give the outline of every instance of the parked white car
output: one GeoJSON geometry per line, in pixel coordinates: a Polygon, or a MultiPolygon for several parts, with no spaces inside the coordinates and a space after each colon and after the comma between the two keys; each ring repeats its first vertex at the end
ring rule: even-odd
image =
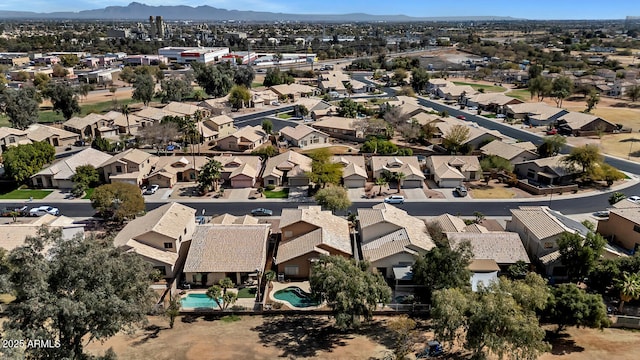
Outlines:
{"type": "Polygon", "coordinates": [[[29,215],[34,217],[43,216],[47,214],[58,216],[60,215],[60,212],[58,208],[50,207],[52,206],[48,206],[44,205],[46,206],[42,206],[30,209],[29,214],[29,215]]]}
{"type": "Polygon", "coordinates": [[[397,195],[393,195],[384,199],[384,202],[390,204],[403,204],[405,199],[404,196],[397,195]]]}
{"type": "Polygon", "coordinates": [[[151,185],[149,188],[148,187],[144,193],[146,195],[151,195],[156,193],[159,188],[159,185],[153,184],[155,185],[151,185]]]}

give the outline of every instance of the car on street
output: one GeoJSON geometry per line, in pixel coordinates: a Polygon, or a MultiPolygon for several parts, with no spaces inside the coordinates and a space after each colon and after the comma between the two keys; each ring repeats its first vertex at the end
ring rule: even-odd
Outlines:
{"type": "Polygon", "coordinates": [[[457,195],[461,197],[466,197],[468,192],[466,187],[461,185],[456,187],[455,186],[454,193],[457,195]]]}
{"type": "Polygon", "coordinates": [[[151,195],[156,193],[159,188],[159,185],[153,184],[155,185],[152,185],[148,188],[145,190],[144,194],[147,195],[151,195]]]}
{"type": "Polygon", "coordinates": [[[466,117],[463,115],[459,115],[455,118],[462,120],[466,120],[466,117]]]}
{"type": "Polygon", "coordinates": [[[592,214],[596,217],[603,218],[608,218],[610,213],[610,211],[608,210],[604,210],[602,211],[598,211],[592,214]]]}
{"type": "Polygon", "coordinates": [[[629,201],[636,203],[640,203],[640,196],[631,196],[627,198],[629,201]]]}
{"type": "Polygon", "coordinates": [[[14,215],[19,216],[26,216],[28,207],[25,205],[26,206],[18,207],[8,207],[1,209],[0,210],[0,216],[5,217],[13,217],[14,215]]]}
{"type": "Polygon", "coordinates": [[[384,203],[393,204],[403,204],[405,200],[404,196],[397,195],[393,195],[384,199],[384,203]]]}
{"type": "Polygon", "coordinates": [[[33,208],[29,210],[29,215],[34,217],[43,216],[47,214],[53,215],[56,216],[60,215],[60,212],[58,208],[53,207],[45,205],[42,206],[33,208]]]}
{"type": "Polygon", "coordinates": [[[273,211],[265,208],[258,208],[251,210],[251,215],[256,216],[271,216],[273,215],[273,211]]]}
{"type": "Polygon", "coordinates": [[[271,104],[273,106],[279,106],[280,104],[280,102],[276,101],[272,101],[271,104]]]}
{"type": "Polygon", "coordinates": [[[546,131],[546,134],[549,135],[554,135],[558,134],[558,130],[556,128],[552,128],[552,129],[546,131]]]}
{"type": "Polygon", "coordinates": [[[478,109],[478,107],[476,106],[475,106],[468,107],[468,110],[471,111],[477,111],[478,109]]]}

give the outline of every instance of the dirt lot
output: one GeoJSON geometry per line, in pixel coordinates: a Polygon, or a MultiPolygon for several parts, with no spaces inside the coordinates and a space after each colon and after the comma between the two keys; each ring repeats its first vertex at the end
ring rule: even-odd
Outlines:
{"type": "MultiPolygon", "coordinates": [[[[355,333],[343,334],[331,327],[331,322],[325,317],[287,316],[259,317],[246,316],[235,322],[198,318],[191,324],[178,319],[174,329],[169,329],[166,318],[151,318],[149,329],[139,331],[132,335],[120,334],[102,344],[98,342],[90,344],[87,349],[94,353],[103,353],[111,346],[121,359],[181,360],[201,359],[272,359],[276,358],[337,359],[381,359],[388,351],[388,347],[393,343],[385,326],[388,318],[380,318],[355,333]]],[[[552,341],[553,351],[542,356],[541,360],[565,359],[570,360],[627,360],[636,359],[640,346],[640,332],[615,329],[596,330],[570,328],[557,339],[552,341]]],[[[420,342],[433,338],[433,334],[423,322],[418,331],[420,342]]],[[[458,354],[455,358],[467,358],[458,354]]]]}

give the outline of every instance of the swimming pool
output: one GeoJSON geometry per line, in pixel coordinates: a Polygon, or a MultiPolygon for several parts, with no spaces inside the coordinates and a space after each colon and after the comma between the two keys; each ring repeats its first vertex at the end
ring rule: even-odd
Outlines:
{"type": "Polygon", "coordinates": [[[312,298],[311,294],[306,292],[298,287],[292,286],[276,291],[273,295],[275,299],[285,301],[295,307],[300,308],[314,307],[320,305],[320,301],[312,298]]]}
{"type": "Polygon", "coordinates": [[[187,296],[181,299],[181,303],[183,308],[218,308],[218,306],[214,300],[210,298],[205,294],[188,294],[187,296]]]}

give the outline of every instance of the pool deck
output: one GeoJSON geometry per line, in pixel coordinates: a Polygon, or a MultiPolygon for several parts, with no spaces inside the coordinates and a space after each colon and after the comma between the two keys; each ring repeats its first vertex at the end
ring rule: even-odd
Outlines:
{"type": "Polygon", "coordinates": [[[302,308],[294,306],[287,301],[276,299],[273,295],[278,291],[290,287],[298,287],[307,293],[311,293],[309,281],[297,282],[286,282],[282,283],[274,281],[272,284],[273,287],[269,293],[269,299],[273,302],[280,303],[284,304],[294,310],[317,310],[323,308],[326,304],[322,302],[319,306],[307,307],[302,308]]]}

